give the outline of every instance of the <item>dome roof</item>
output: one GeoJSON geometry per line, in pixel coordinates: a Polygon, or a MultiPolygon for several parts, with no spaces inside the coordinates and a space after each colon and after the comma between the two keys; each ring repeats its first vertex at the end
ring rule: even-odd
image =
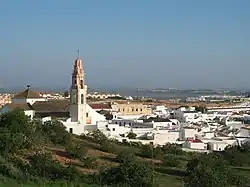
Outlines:
{"type": "Polygon", "coordinates": [[[34,99],[43,98],[39,95],[41,94],[37,92],[31,90],[30,86],[28,85],[26,90],[17,94],[12,98],[17,99],[34,99]]]}

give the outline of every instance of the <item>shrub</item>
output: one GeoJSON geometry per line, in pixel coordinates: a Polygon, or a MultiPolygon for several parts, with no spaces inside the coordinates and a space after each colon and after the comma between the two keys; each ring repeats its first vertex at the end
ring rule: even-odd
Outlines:
{"type": "Polygon", "coordinates": [[[133,150],[129,149],[126,149],[117,154],[116,159],[117,162],[123,163],[127,161],[131,161],[136,159],[135,155],[133,150]]]}
{"type": "Polygon", "coordinates": [[[66,147],[67,152],[74,158],[79,159],[81,159],[85,157],[88,151],[88,148],[82,143],[76,144],[78,143],[71,143],[73,142],[69,143],[66,147]]]}
{"type": "Polygon", "coordinates": [[[169,155],[164,156],[163,163],[164,166],[175,167],[177,167],[180,163],[180,161],[177,156],[169,154],[169,155]]]}
{"type": "Polygon", "coordinates": [[[136,139],[137,135],[135,133],[131,132],[129,132],[127,136],[129,139],[136,139]]]}
{"type": "Polygon", "coordinates": [[[97,162],[96,161],[97,159],[93,157],[86,157],[80,160],[83,162],[84,166],[84,167],[92,169],[97,167],[97,162]]]}

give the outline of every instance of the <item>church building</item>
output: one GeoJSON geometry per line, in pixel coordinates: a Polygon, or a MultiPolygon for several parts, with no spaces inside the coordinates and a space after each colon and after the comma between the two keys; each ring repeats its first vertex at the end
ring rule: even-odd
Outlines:
{"type": "Polygon", "coordinates": [[[106,121],[105,116],[97,112],[99,110],[111,110],[111,105],[107,104],[95,104],[89,105],[86,98],[87,94],[87,85],[85,84],[85,80],[84,69],[82,64],[82,60],[78,57],[74,63],[72,75],[72,81],[70,89],[70,101],[66,100],[52,100],[48,101],[40,96],[40,94],[32,90],[30,86],[24,91],[15,95],[12,99],[12,103],[7,104],[0,110],[0,114],[18,108],[24,110],[26,115],[30,115],[31,119],[36,118],[48,118],[60,120],[66,127],[69,132],[76,134],[80,134],[88,130],[95,130],[97,127],[97,122],[102,121],[106,121]]]}
{"type": "Polygon", "coordinates": [[[78,57],[75,61],[72,76],[72,80],[70,92],[70,104],[69,109],[70,117],[67,121],[63,122],[63,123],[71,133],[80,134],[87,130],[91,130],[98,129],[96,125],[98,121],[106,121],[105,116],[104,116],[100,114],[89,105],[88,106],[86,98],[87,96],[87,86],[85,83],[85,77],[84,70],[82,64],[82,60],[78,57]]]}

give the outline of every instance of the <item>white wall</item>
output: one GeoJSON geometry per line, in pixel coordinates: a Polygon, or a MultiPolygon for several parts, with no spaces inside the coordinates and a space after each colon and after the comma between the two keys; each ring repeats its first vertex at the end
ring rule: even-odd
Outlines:
{"type": "Polygon", "coordinates": [[[25,115],[29,116],[32,121],[35,115],[35,111],[33,110],[26,110],[24,111],[25,115]]]}
{"type": "Polygon", "coordinates": [[[209,139],[213,138],[215,134],[213,133],[215,132],[205,132],[204,135],[205,138],[209,138],[209,139]]]}
{"type": "Polygon", "coordinates": [[[227,143],[223,142],[215,141],[217,142],[210,142],[208,143],[211,150],[214,151],[222,151],[229,145],[227,143]]]}
{"type": "Polygon", "coordinates": [[[153,128],[162,127],[167,127],[165,128],[169,127],[172,127],[172,122],[153,122],[153,128]]]}
{"type": "Polygon", "coordinates": [[[49,121],[51,121],[51,117],[49,116],[47,117],[43,117],[42,119],[42,123],[49,121]]]}
{"type": "Polygon", "coordinates": [[[176,143],[177,139],[179,139],[179,138],[180,131],[169,131],[165,132],[162,132],[154,133],[154,144],[161,145],[165,145],[167,143],[176,143]]]}
{"type": "Polygon", "coordinates": [[[105,121],[106,119],[104,115],[100,114],[93,109],[87,104],[86,106],[86,110],[88,113],[88,114],[91,118],[91,124],[95,124],[99,121],[105,121]]]}
{"type": "Polygon", "coordinates": [[[181,140],[186,140],[188,138],[195,138],[195,135],[199,134],[197,133],[199,132],[195,129],[191,128],[182,128],[181,131],[181,137],[180,135],[181,140]]]}
{"type": "Polygon", "coordinates": [[[139,118],[143,116],[142,114],[138,115],[117,115],[117,118],[127,119],[134,120],[139,118]]]}
{"type": "Polygon", "coordinates": [[[65,121],[61,121],[66,128],[66,130],[73,133],[74,134],[80,135],[85,132],[85,124],[81,124],[77,122],[71,122],[71,120],[69,117],[70,121],[68,119],[65,123],[65,121]]]}
{"type": "Polygon", "coordinates": [[[12,103],[30,103],[32,105],[37,101],[46,101],[46,99],[44,98],[36,98],[24,99],[26,98],[21,99],[17,99],[13,98],[12,101],[12,103]]]}
{"type": "Polygon", "coordinates": [[[188,142],[184,142],[186,143],[184,144],[186,148],[193,149],[199,149],[203,150],[207,148],[206,144],[202,142],[196,142],[186,141],[188,142]]]}
{"type": "Polygon", "coordinates": [[[131,128],[122,126],[119,126],[119,124],[108,124],[107,127],[110,131],[110,135],[113,136],[119,136],[120,134],[124,134],[126,136],[131,130],[131,128]]]}

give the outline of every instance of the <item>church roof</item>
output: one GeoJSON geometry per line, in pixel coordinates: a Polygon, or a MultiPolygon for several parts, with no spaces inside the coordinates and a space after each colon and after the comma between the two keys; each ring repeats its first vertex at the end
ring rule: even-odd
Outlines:
{"type": "Polygon", "coordinates": [[[26,110],[33,110],[32,106],[28,103],[9,103],[7,104],[3,107],[7,107],[9,111],[17,109],[26,110]]]}
{"type": "Polygon", "coordinates": [[[89,104],[89,106],[93,109],[112,109],[111,105],[109,104],[104,103],[101,103],[97,104],[89,104]]]}
{"type": "MultiPolygon", "coordinates": [[[[70,103],[69,100],[53,100],[49,101],[36,101],[32,106],[36,112],[68,112],[69,110],[70,103]]],[[[89,104],[89,106],[93,109],[111,109],[111,105],[109,104],[104,103],[101,103],[97,104],[89,104]]]]}
{"type": "Polygon", "coordinates": [[[70,102],[67,100],[52,100],[50,101],[36,101],[32,106],[36,112],[68,112],[69,110],[69,106],[70,102]]]}
{"type": "Polygon", "coordinates": [[[31,90],[30,86],[28,85],[26,90],[15,95],[14,98],[15,99],[32,99],[43,98],[39,95],[41,94],[37,92],[31,90]]]}

